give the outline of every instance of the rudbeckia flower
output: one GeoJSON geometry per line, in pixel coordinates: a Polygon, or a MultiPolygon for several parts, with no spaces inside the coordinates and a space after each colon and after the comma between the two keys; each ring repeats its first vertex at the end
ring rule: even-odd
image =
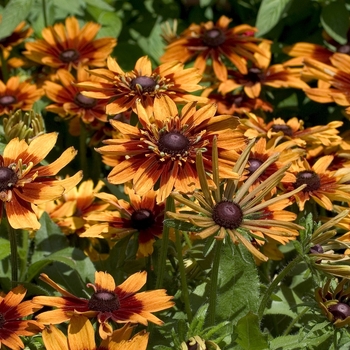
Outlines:
{"type": "Polygon", "coordinates": [[[138,234],[138,256],[148,256],[153,253],[153,244],[156,238],[160,238],[163,230],[164,210],[165,206],[164,203],[156,204],[156,192],[152,190],[149,191],[141,197],[134,193],[134,191],[125,186],[125,191],[129,197],[129,201],[125,201],[107,193],[96,194],[95,196],[111,206],[109,210],[100,212],[92,213],[86,216],[86,221],[97,222],[79,236],[93,238],[95,237],[102,238],[120,239],[126,236],[134,234],[138,234]]]}
{"type": "MultiPolygon", "coordinates": [[[[266,195],[280,183],[289,165],[282,167],[259,185],[249,192],[249,188],[265,170],[278,159],[278,154],[271,156],[253,173],[242,183],[238,180],[228,180],[222,187],[219,181],[217,161],[217,151],[214,144],[213,153],[213,176],[215,183],[215,188],[211,189],[206,179],[201,152],[197,154],[197,170],[200,175],[201,191],[195,192],[192,197],[198,201],[193,201],[182,194],[173,191],[172,195],[176,201],[192,209],[192,212],[182,213],[167,212],[167,216],[175,220],[189,222],[198,229],[196,236],[202,239],[215,235],[216,240],[222,240],[228,235],[235,244],[242,244],[259,260],[265,261],[269,259],[259,251],[250,241],[254,240],[258,245],[263,245],[267,236],[283,244],[295,239],[298,235],[298,230],[302,227],[292,222],[296,219],[296,214],[283,209],[291,204],[289,197],[300,191],[303,187],[297,188],[288,193],[265,200],[266,195]]],[[[253,140],[242,153],[233,170],[241,176],[245,170],[251,148],[253,144],[253,140]]]]}
{"type": "Polygon", "coordinates": [[[99,325],[99,334],[103,340],[112,335],[113,330],[108,321],[119,323],[139,323],[147,326],[149,321],[162,326],[162,321],[151,313],[169,308],[173,306],[172,297],[167,295],[165,289],[154,290],[150,291],[138,292],[146,283],[147,276],[147,272],[139,272],[132,275],[120,285],[116,287],[113,277],[107,273],[100,271],[95,273],[95,284],[90,283],[86,286],[93,288],[94,292],[89,299],[79,298],[65,290],[54,282],[45,274],[40,275],[41,279],[63,295],[62,297],[40,296],[33,297],[33,302],[41,305],[57,307],[57,309],[50,311],[43,312],[36,317],[38,321],[45,324],[59,324],[69,320],[76,315],[81,315],[91,318],[97,318],[99,325]]]}
{"type": "Polygon", "coordinates": [[[23,349],[24,345],[19,336],[31,336],[39,333],[43,326],[34,320],[23,320],[23,318],[28,316],[41,309],[40,305],[35,304],[30,300],[22,302],[26,294],[26,289],[22,286],[18,286],[14,288],[4,296],[0,296],[0,347],[5,346],[11,349],[16,350],[23,349]]]}
{"type": "Polygon", "coordinates": [[[91,75],[96,75],[104,80],[104,82],[94,82],[90,81],[79,83],[78,86],[86,91],[82,93],[89,98],[93,98],[107,100],[106,112],[110,115],[115,115],[131,109],[136,113],[136,101],[140,100],[142,105],[148,110],[152,110],[155,99],[165,95],[171,98],[175,102],[184,102],[195,101],[205,103],[207,99],[199,96],[195,96],[189,93],[203,89],[198,83],[202,77],[195,68],[189,68],[185,69],[183,65],[177,62],[178,61],[162,64],[153,70],[150,59],[145,55],[137,60],[134,70],[129,72],[124,72],[119,66],[115,59],[109,57],[107,61],[108,69],[96,69],[88,71],[91,75]]]}
{"type": "Polygon", "coordinates": [[[26,111],[30,110],[35,102],[40,99],[43,94],[43,90],[36,87],[36,85],[25,82],[26,81],[21,82],[19,77],[13,76],[5,83],[0,80],[0,115],[7,114],[11,113],[18,109],[26,111]]]}
{"type": "Polygon", "coordinates": [[[88,318],[80,315],[74,315],[68,327],[68,334],[67,336],[55,326],[51,325],[42,332],[43,341],[46,348],[46,350],[97,350],[146,350],[148,342],[149,333],[144,332],[140,332],[130,339],[133,327],[128,324],[119,329],[114,331],[109,337],[101,341],[99,346],[95,343],[94,329],[88,318]]]}
{"type": "Polygon", "coordinates": [[[114,167],[106,179],[113,184],[121,184],[132,180],[134,188],[137,194],[142,195],[159,185],[159,191],[157,197],[157,203],[163,202],[169,195],[174,188],[183,192],[193,191],[199,184],[195,166],[196,151],[202,151],[206,170],[211,171],[211,145],[214,135],[218,135],[218,147],[220,151],[219,165],[221,175],[231,177],[235,175],[231,171],[238,154],[233,150],[240,151],[245,145],[245,139],[240,132],[235,130],[238,120],[230,115],[215,116],[216,105],[207,105],[197,110],[196,103],[189,103],[184,106],[180,114],[175,103],[166,95],[155,100],[154,113],[147,113],[141,102],[137,101],[137,111],[140,123],[140,127],[133,126],[114,120],[109,121],[115,129],[120,132],[120,138],[104,140],[105,146],[97,149],[103,156],[103,162],[114,167]]]}
{"type": "Polygon", "coordinates": [[[46,96],[56,103],[47,106],[46,110],[59,115],[63,118],[69,120],[69,131],[72,135],[76,136],[80,134],[80,120],[87,124],[95,124],[98,122],[107,123],[107,116],[105,111],[106,107],[106,101],[85,96],[81,93],[81,89],[77,87],[77,83],[91,79],[92,81],[97,80],[95,76],[91,77],[83,67],[79,66],[76,79],[68,70],[60,69],[56,72],[59,83],[48,81],[45,82],[43,86],[46,96]]]}
{"type": "Polygon", "coordinates": [[[31,229],[36,230],[40,228],[40,224],[37,218],[36,211],[36,205],[48,201],[56,199],[75,186],[82,179],[82,172],[80,171],[73,176],[62,180],[58,180],[53,177],[76,156],[76,152],[73,147],[69,148],[55,161],[47,165],[39,165],[55,145],[57,138],[57,133],[41,134],[37,137],[28,145],[25,140],[13,139],[7,144],[0,158],[0,211],[5,208],[7,217],[10,225],[16,229],[31,229]]]}
{"type": "Polygon", "coordinates": [[[263,56],[268,56],[268,52],[256,45],[263,40],[253,36],[257,29],[246,24],[244,24],[231,28],[229,26],[231,19],[225,16],[221,16],[215,24],[211,21],[199,24],[193,24],[168,45],[164,54],[161,58],[161,62],[179,61],[184,63],[191,61],[195,58],[194,67],[198,68],[202,74],[208,65],[209,59],[211,59],[213,70],[218,79],[224,81],[227,79],[227,67],[225,63],[225,59],[229,60],[242,74],[247,74],[247,60],[257,63],[254,53],[258,52],[263,56]]]}
{"type": "Polygon", "coordinates": [[[113,48],[116,44],[116,39],[111,37],[107,37],[95,39],[101,26],[98,23],[88,22],[81,29],[78,21],[75,17],[69,17],[65,20],[65,24],[59,23],[43,29],[42,34],[43,39],[32,42],[25,43],[26,51],[22,52],[26,57],[40,64],[58,69],[63,68],[70,70],[73,66],[76,70],[80,64],[81,65],[92,67],[104,67],[107,56],[111,53],[113,48]]]}

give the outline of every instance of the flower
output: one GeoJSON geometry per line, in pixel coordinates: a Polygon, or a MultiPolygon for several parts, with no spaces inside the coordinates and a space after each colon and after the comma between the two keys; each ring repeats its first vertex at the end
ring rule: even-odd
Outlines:
{"type": "Polygon", "coordinates": [[[129,197],[129,201],[118,199],[114,196],[107,193],[95,194],[96,197],[110,204],[111,208],[117,211],[107,211],[92,213],[86,217],[86,221],[99,222],[93,225],[80,235],[80,237],[92,237],[104,238],[106,234],[113,239],[120,239],[126,236],[138,233],[138,255],[139,257],[152,255],[153,251],[153,244],[156,238],[160,238],[162,233],[165,203],[156,204],[156,192],[151,190],[141,197],[135,194],[134,191],[125,185],[125,191],[129,197]]]}
{"type": "Polygon", "coordinates": [[[61,350],[95,350],[99,349],[112,350],[146,350],[149,334],[145,332],[140,332],[129,340],[133,328],[128,323],[119,329],[114,331],[111,336],[101,341],[99,346],[96,345],[94,334],[94,330],[92,325],[88,318],[81,315],[73,315],[68,328],[68,336],[67,336],[55,326],[51,325],[42,332],[43,341],[47,350],[57,350],[58,343],[61,350]]]}
{"type": "Polygon", "coordinates": [[[224,81],[227,79],[227,67],[224,60],[227,59],[243,74],[247,74],[247,59],[256,63],[255,52],[259,53],[263,56],[268,56],[268,52],[255,45],[263,40],[253,36],[257,29],[246,24],[243,24],[232,28],[228,28],[231,19],[225,16],[221,16],[215,24],[211,21],[199,24],[192,24],[189,28],[182,32],[177,40],[173,40],[166,48],[164,55],[160,58],[161,62],[179,61],[184,63],[191,61],[196,57],[194,67],[198,68],[201,74],[203,73],[208,64],[208,59],[211,59],[214,72],[218,79],[224,81]]]}
{"type": "Polygon", "coordinates": [[[193,191],[199,185],[198,178],[195,168],[196,151],[202,151],[205,159],[205,169],[211,171],[211,142],[216,134],[218,138],[218,147],[220,151],[219,165],[221,175],[231,177],[235,175],[231,171],[238,154],[234,150],[238,151],[245,146],[245,138],[235,128],[238,122],[236,118],[229,115],[215,116],[216,105],[207,105],[197,110],[195,101],[184,106],[180,114],[175,103],[168,96],[163,96],[155,100],[154,110],[152,114],[147,113],[141,102],[137,101],[137,111],[141,128],[133,126],[114,120],[109,121],[113,127],[121,133],[120,138],[103,140],[106,145],[96,150],[103,155],[103,162],[114,167],[106,179],[113,184],[121,184],[131,180],[136,193],[142,196],[159,184],[159,191],[156,199],[158,203],[163,202],[174,188],[183,192],[193,191]]]}
{"type": "Polygon", "coordinates": [[[229,78],[220,84],[218,91],[224,94],[239,88],[243,88],[248,97],[252,99],[260,97],[262,87],[265,86],[276,88],[286,88],[290,87],[300,89],[308,88],[307,84],[300,79],[300,70],[286,67],[281,64],[270,65],[271,61],[271,43],[264,41],[259,44],[259,48],[266,53],[263,55],[259,52],[254,52],[255,61],[254,65],[251,66],[245,74],[232,69],[228,70],[229,78]]]}
{"type": "Polygon", "coordinates": [[[16,138],[12,139],[6,146],[0,158],[0,208],[1,214],[4,207],[10,225],[16,229],[31,229],[36,230],[40,228],[40,224],[37,218],[35,205],[58,198],[77,184],[82,179],[82,171],[77,172],[74,176],[61,180],[52,179],[57,173],[73,159],[76,153],[73,147],[68,148],[57,160],[50,164],[46,165],[38,165],[53,148],[56,142],[58,133],[41,134],[33,140],[29,145],[23,140],[16,138]]]}
{"type": "MultiPolygon", "coordinates": [[[[192,209],[192,212],[180,213],[167,212],[167,216],[175,220],[189,222],[200,231],[195,234],[203,239],[213,235],[219,240],[223,240],[227,233],[235,244],[241,243],[258,259],[266,262],[267,258],[252,244],[251,239],[260,245],[264,244],[266,238],[270,237],[282,244],[294,239],[298,236],[299,225],[292,223],[296,218],[296,214],[282,209],[291,204],[288,198],[300,191],[303,187],[297,188],[288,193],[265,200],[265,196],[279,184],[289,166],[285,165],[258,185],[255,189],[249,192],[249,188],[268,167],[278,159],[278,153],[271,156],[253,173],[243,182],[236,180],[227,180],[222,187],[219,181],[217,161],[216,141],[214,138],[213,155],[213,176],[216,188],[210,189],[205,177],[205,170],[203,164],[203,158],[201,153],[197,152],[197,169],[201,184],[201,191],[196,192],[192,195],[199,203],[195,202],[176,192],[171,193],[174,199],[192,209]]],[[[254,140],[246,147],[232,170],[242,175],[248,161],[250,150],[254,144],[254,140]]]]}
{"type": "Polygon", "coordinates": [[[0,80],[0,115],[8,114],[17,110],[17,109],[21,109],[25,111],[31,110],[33,105],[43,94],[43,90],[36,87],[36,85],[29,83],[25,81],[21,82],[19,77],[15,76],[11,76],[6,83],[0,80]]]}
{"type": "Polygon", "coordinates": [[[95,274],[95,284],[89,283],[86,285],[93,288],[94,292],[89,299],[79,298],[70,293],[58,285],[45,274],[40,275],[41,279],[63,295],[62,297],[40,296],[33,297],[33,302],[42,305],[58,307],[57,309],[41,313],[37,316],[37,320],[45,324],[58,324],[67,321],[77,314],[92,318],[96,317],[99,323],[99,334],[103,340],[112,335],[112,327],[108,322],[111,320],[118,323],[139,323],[145,325],[150,321],[158,325],[163,323],[160,319],[153,315],[152,312],[160,311],[171,307],[175,304],[171,301],[172,297],[167,295],[165,290],[162,289],[137,293],[146,283],[147,276],[147,272],[139,272],[132,275],[120,285],[116,287],[113,277],[109,274],[98,270],[95,274]]]}
{"type": "MultiPolygon", "coordinates": [[[[292,165],[290,170],[293,175],[294,173],[294,181],[285,184],[286,191],[289,191],[302,185],[306,185],[303,190],[295,194],[294,197],[299,207],[300,211],[304,210],[305,203],[311,199],[312,199],[322,207],[328,210],[333,210],[333,201],[348,201],[350,190],[350,185],[348,184],[342,183],[342,177],[346,175],[339,171],[329,171],[328,168],[331,164],[334,158],[331,154],[320,158],[311,166],[306,159],[299,161],[292,165]]],[[[346,172],[349,173],[350,169],[346,172]]]]}
{"type": "Polygon", "coordinates": [[[88,22],[80,29],[78,20],[74,17],[68,17],[65,21],[65,25],[61,23],[42,29],[42,38],[33,42],[28,42],[25,44],[26,50],[22,53],[29,59],[43,65],[55,68],[64,68],[70,70],[73,66],[76,70],[80,64],[86,66],[103,67],[108,56],[116,44],[116,38],[108,37],[93,40],[101,27],[98,23],[88,22]]]}
{"type": "Polygon", "coordinates": [[[10,349],[16,350],[23,349],[24,345],[19,336],[31,336],[36,334],[44,327],[34,320],[24,320],[21,318],[28,316],[41,309],[41,306],[35,304],[30,300],[22,302],[26,294],[26,289],[21,285],[14,288],[4,296],[0,296],[0,347],[6,346],[10,349]]]}
{"type": "Polygon", "coordinates": [[[86,91],[82,93],[89,98],[108,100],[106,109],[106,113],[110,115],[115,115],[131,109],[136,113],[136,101],[140,100],[143,106],[148,110],[152,110],[155,99],[165,95],[169,97],[176,102],[182,102],[197,101],[203,103],[207,102],[207,98],[188,94],[203,88],[197,83],[201,80],[201,76],[195,68],[184,69],[183,65],[177,62],[171,62],[163,64],[152,70],[151,61],[146,55],[137,60],[134,70],[130,72],[124,72],[119,66],[115,59],[109,57],[107,61],[108,69],[97,69],[88,71],[93,75],[96,75],[106,81],[102,82],[94,82],[90,81],[78,83],[78,86],[86,91]]]}
{"type": "MultiPolygon", "coordinates": [[[[104,123],[107,122],[107,116],[105,111],[106,105],[105,100],[99,100],[85,96],[81,93],[81,89],[77,87],[77,83],[90,79],[94,81],[96,77],[89,75],[83,67],[79,66],[76,79],[69,71],[60,68],[57,72],[57,76],[61,84],[49,81],[45,82],[43,87],[48,98],[49,98],[56,103],[47,106],[46,110],[59,115],[63,118],[67,118],[70,119],[70,125],[75,123],[76,119],[80,119],[86,124],[90,124],[99,121],[104,123]]],[[[72,131],[70,126],[70,132],[72,131]]]]}

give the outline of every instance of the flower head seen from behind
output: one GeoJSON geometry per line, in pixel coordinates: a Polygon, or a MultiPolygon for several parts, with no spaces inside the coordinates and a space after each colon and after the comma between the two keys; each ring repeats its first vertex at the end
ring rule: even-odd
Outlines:
{"type": "Polygon", "coordinates": [[[39,333],[43,327],[36,320],[23,320],[23,318],[28,316],[41,309],[41,306],[33,303],[30,300],[22,302],[26,294],[26,289],[22,286],[18,286],[14,288],[4,296],[0,296],[0,348],[3,344],[10,349],[16,350],[23,349],[24,345],[19,336],[31,336],[39,333]]]}
{"type": "Polygon", "coordinates": [[[155,100],[153,113],[147,113],[141,102],[137,101],[137,110],[141,128],[133,126],[115,120],[111,121],[112,126],[121,133],[121,138],[104,140],[105,145],[97,149],[103,156],[103,162],[114,167],[106,179],[113,184],[121,184],[132,180],[136,194],[142,195],[159,185],[157,203],[163,202],[174,189],[184,192],[190,192],[199,186],[198,177],[195,166],[196,151],[202,151],[206,170],[211,172],[211,141],[217,134],[220,153],[219,163],[221,176],[234,177],[231,170],[237,157],[237,152],[245,147],[245,139],[241,133],[235,130],[238,123],[238,119],[230,115],[215,116],[216,106],[212,104],[203,107],[197,110],[195,102],[185,104],[180,114],[175,103],[166,95],[155,100]]]}
{"type": "Polygon", "coordinates": [[[185,68],[177,61],[165,63],[152,70],[152,65],[150,60],[146,55],[137,60],[134,70],[128,72],[124,72],[113,57],[109,57],[107,61],[108,69],[96,69],[88,71],[93,75],[96,75],[104,80],[103,82],[93,82],[89,81],[78,84],[84,90],[83,94],[89,98],[93,98],[107,100],[106,113],[110,115],[115,115],[131,109],[136,113],[136,101],[140,100],[142,105],[148,110],[152,110],[155,99],[165,95],[169,97],[176,102],[184,102],[195,101],[204,103],[208,101],[206,98],[190,94],[203,88],[198,84],[202,77],[195,68],[185,68]]]}
{"type": "Polygon", "coordinates": [[[74,315],[68,327],[68,334],[66,335],[54,325],[51,325],[43,331],[43,341],[47,350],[57,350],[58,346],[60,350],[95,350],[99,349],[110,350],[146,350],[149,334],[145,332],[140,332],[130,339],[133,327],[128,324],[125,325],[121,328],[116,330],[108,337],[102,340],[99,346],[96,345],[94,329],[91,323],[87,317],[80,315],[74,315]]]}
{"type": "MultiPolygon", "coordinates": [[[[268,259],[252,243],[252,238],[261,246],[270,237],[280,243],[284,244],[296,238],[301,227],[293,222],[296,218],[296,214],[283,209],[291,204],[289,197],[300,191],[302,187],[285,194],[265,200],[264,199],[280,182],[289,166],[285,165],[270,176],[249,192],[251,186],[267,167],[278,159],[278,154],[271,156],[252,174],[242,183],[238,180],[229,180],[225,183],[224,188],[220,187],[217,159],[217,151],[213,146],[213,177],[215,184],[215,189],[210,189],[205,177],[205,173],[201,154],[197,153],[197,167],[201,182],[201,191],[193,193],[198,202],[193,202],[177,192],[171,195],[179,202],[194,210],[190,214],[167,212],[168,216],[176,220],[189,222],[198,228],[197,236],[203,239],[213,235],[218,239],[223,240],[227,233],[235,244],[241,243],[257,258],[263,261],[268,259]]],[[[238,160],[233,170],[242,175],[247,163],[252,143],[251,141],[238,160]]]]}
{"type": "Polygon", "coordinates": [[[268,56],[268,52],[258,47],[257,43],[263,40],[253,36],[257,29],[246,24],[244,24],[231,28],[229,26],[231,19],[225,16],[221,16],[215,24],[211,21],[199,24],[193,24],[168,45],[164,54],[161,58],[161,62],[179,61],[185,63],[195,59],[194,67],[198,68],[202,74],[208,65],[209,59],[211,59],[214,72],[218,79],[224,81],[227,79],[227,68],[225,64],[225,58],[229,61],[243,74],[247,74],[247,60],[257,62],[253,54],[257,52],[264,56],[268,56]]]}
{"type": "Polygon", "coordinates": [[[76,153],[73,147],[68,148],[57,160],[47,165],[39,165],[55,145],[57,138],[57,133],[41,134],[37,137],[28,145],[25,140],[13,139],[7,144],[2,155],[0,155],[0,209],[2,217],[2,208],[5,208],[7,218],[11,226],[16,229],[32,229],[36,230],[40,228],[40,224],[37,218],[35,210],[36,205],[58,198],[77,184],[82,179],[82,172],[80,171],[73,176],[62,180],[55,179],[54,176],[74,158],[76,153]]]}
{"type": "Polygon", "coordinates": [[[95,284],[90,283],[86,286],[93,288],[94,292],[89,299],[79,298],[70,293],[58,285],[45,274],[41,274],[40,278],[63,295],[60,297],[40,296],[34,297],[33,302],[43,305],[57,307],[55,310],[43,312],[37,316],[37,320],[45,324],[59,324],[68,320],[77,314],[92,318],[96,317],[99,323],[99,333],[102,339],[105,339],[112,334],[113,329],[109,322],[112,321],[118,323],[139,323],[145,325],[150,321],[158,325],[162,325],[162,321],[151,313],[173,307],[172,297],[167,295],[164,289],[157,290],[138,292],[146,283],[147,273],[143,272],[136,273],[132,275],[120,285],[116,287],[113,277],[109,274],[101,271],[95,273],[95,284]]]}
{"type": "Polygon", "coordinates": [[[42,34],[43,39],[39,39],[36,41],[26,43],[26,50],[24,54],[26,57],[40,64],[58,69],[63,68],[70,70],[73,66],[76,70],[80,64],[81,65],[92,67],[104,67],[107,56],[111,53],[113,48],[116,44],[116,39],[111,37],[96,39],[95,38],[101,26],[98,23],[88,22],[81,29],[78,21],[75,17],[69,17],[65,20],[65,24],[59,23],[43,29],[42,34]]]}
{"type": "Polygon", "coordinates": [[[6,83],[0,80],[0,115],[7,114],[14,112],[19,109],[26,111],[30,110],[35,102],[40,99],[43,94],[43,90],[36,87],[36,85],[29,83],[25,81],[21,82],[19,77],[15,76],[11,76],[6,83]]]}

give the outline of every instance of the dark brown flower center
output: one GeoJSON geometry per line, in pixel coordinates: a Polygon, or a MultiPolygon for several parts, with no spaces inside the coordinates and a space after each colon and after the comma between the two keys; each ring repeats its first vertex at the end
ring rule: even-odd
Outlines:
{"type": "Polygon", "coordinates": [[[190,145],[190,141],[184,135],[177,131],[172,131],[170,132],[165,132],[161,134],[158,143],[158,147],[160,151],[161,152],[166,153],[172,155],[184,155],[188,150],[190,145]]]}
{"type": "Polygon", "coordinates": [[[144,230],[150,227],[154,224],[154,216],[152,212],[150,210],[146,209],[140,209],[133,212],[131,218],[131,226],[136,229],[139,230],[144,230]]]}
{"type": "Polygon", "coordinates": [[[336,51],[342,53],[346,54],[350,54],[350,45],[348,44],[344,44],[346,45],[342,45],[338,47],[336,51]]]}
{"type": "Polygon", "coordinates": [[[120,305],[119,299],[117,295],[115,293],[108,291],[98,291],[91,296],[91,298],[88,303],[88,307],[90,310],[104,312],[113,312],[119,309],[120,305]]]}
{"type": "Polygon", "coordinates": [[[311,247],[310,249],[310,253],[313,254],[322,254],[324,253],[324,249],[323,248],[320,244],[316,244],[316,245],[311,247]]]}
{"type": "Polygon", "coordinates": [[[303,189],[303,192],[314,191],[318,190],[320,187],[321,183],[319,175],[317,174],[313,171],[302,171],[297,174],[296,179],[296,183],[295,181],[294,187],[297,188],[302,185],[304,184],[308,185],[303,189]]]}
{"type": "Polygon", "coordinates": [[[291,137],[293,133],[293,132],[290,126],[286,124],[274,124],[271,129],[275,132],[279,132],[281,131],[287,136],[291,137]]]}
{"type": "Polygon", "coordinates": [[[239,205],[230,201],[222,201],[215,205],[212,216],[213,219],[216,224],[228,229],[234,229],[238,228],[241,224],[243,219],[243,213],[239,205]]]}
{"type": "Polygon", "coordinates": [[[186,342],[187,348],[187,350],[196,350],[200,349],[200,345],[194,340],[190,340],[186,342]]]}
{"type": "Polygon", "coordinates": [[[79,59],[80,58],[80,54],[77,50],[73,49],[67,49],[59,54],[59,57],[62,62],[67,63],[73,62],[79,59]]]}
{"type": "Polygon", "coordinates": [[[18,178],[15,172],[11,169],[7,167],[0,167],[0,192],[3,191],[7,190],[10,188],[17,182],[18,178]]]}
{"type": "Polygon", "coordinates": [[[15,96],[7,95],[0,97],[0,104],[4,106],[10,105],[16,102],[17,102],[17,100],[15,96]]]}
{"type": "Polygon", "coordinates": [[[247,161],[249,161],[249,168],[248,166],[249,175],[253,174],[263,163],[261,160],[253,158],[251,158],[247,161]]]}
{"type": "Polygon", "coordinates": [[[97,101],[96,99],[85,96],[83,94],[79,93],[77,93],[74,98],[74,102],[79,106],[86,109],[94,107],[97,103],[97,101]]]}
{"type": "Polygon", "coordinates": [[[333,315],[335,319],[339,319],[343,320],[348,317],[350,316],[350,306],[344,303],[338,303],[328,307],[329,312],[333,315]]]}
{"type": "Polygon", "coordinates": [[[247,74],[247,78],[250,82],[255,83],[260,82],[262,79],[262,73],[260,69],[258,68],[253,67],[249,69],[247,74]]]}
{"type": "Polygon", "coordinates": [[[130,84],[130,87],[134,90],[140,90],[146,92],[153,92],[155,88],[156,84],[156,82],[153,78],[146,76],[140,76],[133,79],[132,80],[130,84]],[[139,86],[138,88],[136,87],[139,86]]]}
{"type": "Polygon", "coordinates": [[[213,28],[213,29],[208,30],[203,34],[202,39],[205,44],[210,47],[216,47],[224,43],[226,39],[225,35],[221,29],[217,28],[213,28]]]}
{"type": "Polygon", "coordinates": [[[1,312],[0,314],[0,329],[3,328],[3,327],[6,322],[6,320],[3,314],[1,312]]]}

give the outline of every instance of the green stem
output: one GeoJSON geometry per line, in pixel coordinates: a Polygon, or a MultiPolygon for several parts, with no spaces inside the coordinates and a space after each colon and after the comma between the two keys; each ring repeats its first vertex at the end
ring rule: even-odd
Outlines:
{"type": "Polygon", "coordinates": [[[294,326],[306,313],[310,308],[311,307],[305,307],[299,315],[295,318],[293,320],[286,329],[283,333],[283,337],[284,336],[288,335],[294,326]]]}
{"type": "Polygon", "coordinates": [[[2,75],[2,79],[5,84],[8,81],[9,75],[8,69],[7,62],[5,58],[2,50],[0,50],[1,69],[2,75]]]}
{"type": "MultiPolygon", "coordinates": [[[[162,235],[162,240],[159,259],[158,263],[158,267],[156,285],[156,289],[162,288],[163,284],[164,277],[166,269],[166,262],[168,249],[169,239],[169,234],[170,228],[166,225],[164,225],[162,235]]],[[[166,199],[165,212],[169,211],[173,211],[175,210],[175,206],[173,198],[170,196],[166,199]]]]}
{"type": "Polygon", "coordinates": [[[46,4],[46,0],[42,0],[43,13],[44,25],[46,27],[48,27],[47,14],[46,4]]]}
{"type": "Polygon", "coordinates": [[[99,183],[98,182],[101,178],[101,154],[100,154],[92,148],[91,150],[92,152],[92,164],[93,164],[91,177],[95,184],[99,183]]]}
{"type": "Polygon", "coordinates": [[[83,179],[87,179],[89,178],[88,174],[87,159],[87,130],[85,124],[86,123],[81,122],[80,128],[79,145],[79,152],[80,168],[83,172],[83,179]]]}
{"type": "Polygon", "coordinates": [[[303,256],[299,255],[293,259],[277,276],[271,283],[268,287],[261,301],[260,305],[258,309],[258,316],[261,321],[262,318],[265,310],[272,294],[279,284],[296,266],[296,265],[302,261],[302,257],[303,256]]]}
{"type": "Polygon", "coordinates": [[[217,240],[219,241],[215,242],[214,258],[212,266],[210,284],[209,304],[208,311],[208,326],[215,326],[216,306],[217,296],[218,274],[220,262],[221,249],[223,244],[223,240],[217,240]]]}
{"type": "Polygon", "coordinates": [[[12,286],[14,287],[17,285],[18,281],[18,261],[17,240],[17,232],[8,222],[8,229],[10,245],[10,249],[11,257],[10,255],[11,263],[11,272],[12,286]]]}
{"type": "Polygon", "coordinates": [[[176,238],[176,247],[178,259],[178,265],[180,273],[181,283],[182,293],[182,297],[185,305],[185,309],[189,323],[191,323],[193,317],[190,305],[188,288],[186,274],[183,258],[182,249],[182,244],[181,237],[180,233],[178,229],[175,230],[176,238]]]}

